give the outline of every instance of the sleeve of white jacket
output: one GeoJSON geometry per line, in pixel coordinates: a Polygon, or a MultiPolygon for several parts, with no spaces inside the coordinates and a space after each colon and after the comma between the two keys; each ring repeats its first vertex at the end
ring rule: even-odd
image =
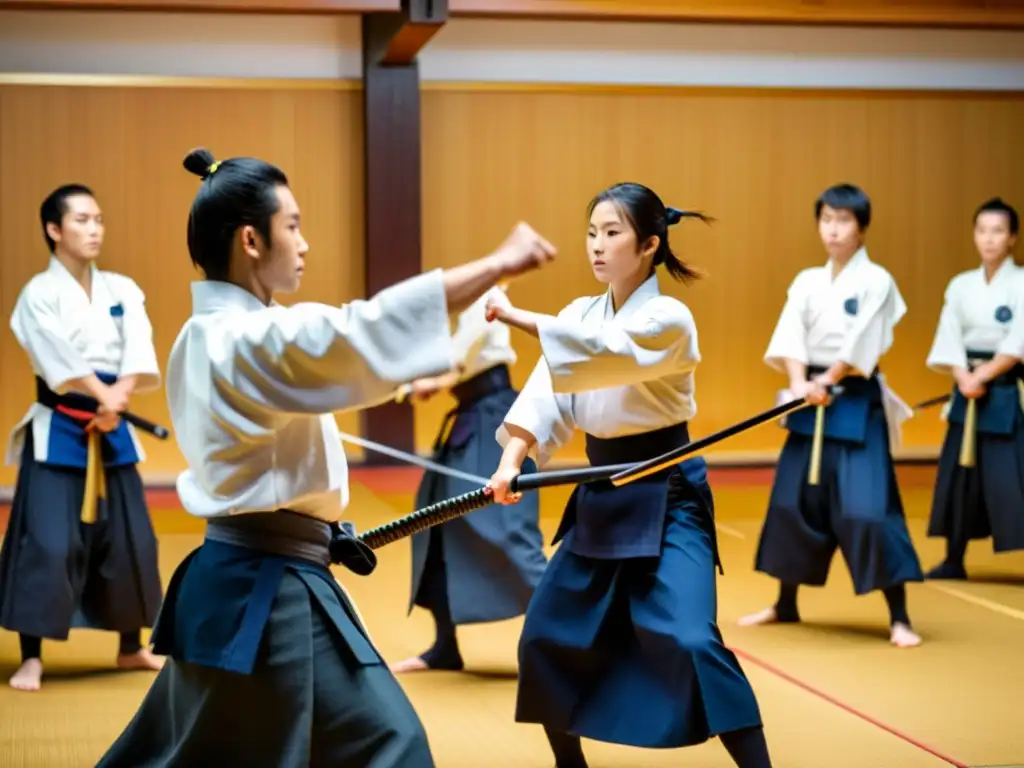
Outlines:
{"type": "Polygon", "coordinates": [[[543,357],[550,372],[553,390],[558,393],[575,393],[637,384],[694,370],[700,361],[696,327],[690,310],[681,302],[670,297],[658,297],[648,301],[624,324],[585,321],[569,308],[555,317],[547,315],[538,317],[537,328],[543,357]]]}
{"type": "Polygon", "coordinates": [[[10,326],[17,341],[29,356],[33,368],[53,392],[64,393],[68,382],[86,377],[94,373],[84,358],[70,341],[56,309],[56,293],[47,291],[40,282],[32,281],[23,289],[17,301],[10,320],[10,326]]]}
{"type": "Polygon", "coordinates": [[[144,293],[134,281],[120,274],[116,277],[117,297],[124,309],[122,324],[123,352],[119,376],[136,376],[135,391],[142,392],[157,389],[161,383],[161,376],[153,340],[153,329],[146,310],[144,293]]]}
{"type": "Polygon", "coordinates": [[[944,295],[944,301],[931,348],[926,361],[927,367],[939,373],[951,374],[953,368],[967,368],[966,348],[963,339],[963,329],[959,318],[958,307],[962,296],[959,282],[955,278],[949,284],[944,295]]]}
{"type": "Polygon", "coordinates": [[[895,282],[886,275],[879,275],[869,283],[862,305],[858,309],[856,320],[848,331],[839,350],[837,358],[865,376],[869,376],[874,372],[881,357],[892,345],[894,336],[893,329],[905,313],[906,308],[895,282]]]}
{"type": "Polygon", "coordinates": [[[453,352],[442,271],[437,269],[387,288],[371,299],[354,301],[340,307],[309,302],[290,307],[276,306],[241,315],[235,326],[227,328],[213,366],[218,385],[230,388],[258,407],[294,413],[325,413],[372,406],[392,398],[398,386],[414,379],[439,375],[450,370],[453,352]]]}
{"type": "Polygon", "coordinates": [[[510,436],[506,425],[512,425],[531,434],[537,440],[530,452],[539,468],[543,468],[561,447],[571,439],[575,426],[572,410],[572,396],[553,392],[552,379],[543,356],[536,365],[526,383],[496,433],[496,439],[503,449],[507,446],[510,436]]]}
{"type": "Polygon", "coordinates": [[[805,282],[799,274],[791,284],[787,292],[787,297],[771,337],[763,359],[768,366],[782,373],[786,373],[786,360],[793,360],[805,365],[809,363],[807,344],[807,331],[803,319],[808,297],[805,282]]]}
{"type": "Polygon", "coordinates": [[[1013,313],[1009,330],[1006,336],[995,351],[999,354],[1024,359],[1024,276],[1017,279],[1018,288],[1015,292],[1011,308],[1013,313]]]}

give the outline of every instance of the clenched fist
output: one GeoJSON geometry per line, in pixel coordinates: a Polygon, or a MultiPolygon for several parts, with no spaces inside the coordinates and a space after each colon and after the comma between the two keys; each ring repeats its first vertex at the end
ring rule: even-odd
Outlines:
{"type": "Polygon", "coordinates": [[[528,224],[520,221],[499,248],[503,276],[513,277],[541,267],[553,260],[557,252],[556,248],[539,234],[528,224]]]}

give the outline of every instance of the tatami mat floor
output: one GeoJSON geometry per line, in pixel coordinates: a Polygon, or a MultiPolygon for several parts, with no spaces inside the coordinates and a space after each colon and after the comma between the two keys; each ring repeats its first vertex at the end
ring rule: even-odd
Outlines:
{"type": "MultiPolygon", "coordinates": [[[[801,592],[802,626],[736,627],[739,616],[772,602],[775,584],[750,570],[768,490],[763,475],[729,476],[719,473],[716,495],[726,575],[719,579],[719,617],[725,639],[738,654],[757,691],[776,768],[908,768],[1024,766],[1024,721],[1019,702],[1024,685],[1024,560],[1023,554],[993,556],[989,542],[973,544],[967,561],[974,581],[913,584],[908,591],[911,616],[926,642],[918,649],[897,650],[887,643],[886,612],[880,595],[856,598],[839,559],[827,587],[801,592]]],[[[47,674],[40,694],[23,694],[0,687],[0,767],[55,768],[92,765],[129,720],[153,677],[148,673],[119,674],[109,669],[116,649],[115,636],[79,630],[68,643],[44,643],[47,674]]],[[[459,630],[468,672],[415,674],[401,679],[427,727],[439,768],[549,768],[552,764],[541,729],[513,722],[516,641],[520,620],[459,630]]],[[[418,610],[406,618],[410,547],[404,541],[381,549],[378,571],[367,579],[338,572],[357,601],[375,640],[387,658],[397,659],[423,650],[431,640],[429,619],[418,610]]],[[[655,752],[586,742],[585,748],[593,768],[728,767],[733,765],[717,740],[685,751],[655,752]]],[[[352,517],[362,529],[409,512],[413,500],[408,475],[363,473],[353,487],[352,517]]],[[[178,510],[154,510],[165,584],[177,562],[201,540],[201,526],[178,510]]],[[[942,543],[923,536],[930,496],[929,470],[910,470],[903,490],[914,539],[926,568],[942,555],[942,543]]],[[[6,680],[18,660],[17,637],[0,631],[0,672],[6,680]]],[[[543,526],[551,534],[566,493],[551,489],[543,495],[543,526]]]]}

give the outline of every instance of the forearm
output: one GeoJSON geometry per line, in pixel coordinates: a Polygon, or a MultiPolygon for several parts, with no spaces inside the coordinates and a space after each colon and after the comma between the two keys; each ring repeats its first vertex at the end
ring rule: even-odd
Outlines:
{"type": "Polygon", "coordinates": [[[498,251],[490,255],[451,269],[444,270],[443,279],[446,300],[449,312],[460,312],[466,309],[504,276],[504,268],[502,256],[498,251]]]}
{"type": "Polygon", "coordinates": [[[86,394],[90,395],[99,401],[103,400],[107,393],[109,388],[95,374],[91,374],[77,379],[69,380],[66,384],[67,388],[86,394]]]}
{"type": "Polygon", "coordinates": [[[958,366],[951,366],[950,371],[955,381],[958,383],[962,382],[965,378],[971,375],[969,368],[958,366]]]}
{"type": "Polygon", "coordinates": [[[542,314],[516,308],[513,308],[505,313],[501,318],[508,326],[514,327],[534,337],[539,337],[538,323],[538,319],[542,317],[542,314]]]}
{"type": "Polygon", "coordinates": [[[531,449],[536,442],[535,437],[524,429],[506,423],[506,428],[510,436],[499,463],[499,470],[510,469],[519,470],[528,456],[531,449]]]}
{"type": "Polygon", "coordinates": [[[805,364],[797,360],[787,358],[785,361],[785,367],[789,380],[791,388],[801,384],[807,381],[807,368],[805,364]]]}
{"type": "Polygon", "coordinates": [[[833,386],[852,372],[852,366],[847,363],[840,361],[836,361],[823,375],[824,382],[828,385],[833,386]]]}
{"type": "Polygon", "coordinates": [[[977,378],[980,383],[987,384],[1015,367],[1021,360],[1013,355],[1000,354],[996,354],[993,359],[980,365],[973,371],[973,375],[977,378]]]}
{"type": "Polygon", "coordinates": [[[423,378],[412,383],[414,391],[417,387],[435,391],[448,390],[455,386],[459,382],[462,372],[460,368],[447,373],[432,377],[423,378]]]}
{"type": "Polygon", "coordinates": [[[138,378],[136,375],[120,376],[115,384],[127,395],[131,396],[135,390],[138,382],[138,378]]]}

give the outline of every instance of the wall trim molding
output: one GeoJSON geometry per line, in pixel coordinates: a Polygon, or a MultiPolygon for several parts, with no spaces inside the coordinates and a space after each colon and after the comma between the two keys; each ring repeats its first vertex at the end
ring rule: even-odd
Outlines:
{"type": "MultiPolygon", "coordinates": [[[[730,86],[670,85],[651,85],[620,83],[570,83],[479,81],[426,81],[421,82],[421,90],[425,92],[607,94],[665,96],[693,94],[701,95],[823,98],[962,98],[966,96],[994,100],[1024,97],[1024,83],[1016,90],[932,89],[880,89],[857,87],[730,86]]],[[[70,87],[202,88],[219,89],[363,91],[362,80],[350,78],[337,79],[317,78],[263,78],[97,74],[15,73],[0,72],[0,85],[70,87]]]]}
{"type": "Polygon", "coordinates": [[[332,90],[343,91],[362,90],[362,82],[356,79],[300,78],[253,78],[231,77],[173,76],[109,74],[0,73],[0,85],[75,87],[105,87],[249,89],[262,90],[332,90]]]}

